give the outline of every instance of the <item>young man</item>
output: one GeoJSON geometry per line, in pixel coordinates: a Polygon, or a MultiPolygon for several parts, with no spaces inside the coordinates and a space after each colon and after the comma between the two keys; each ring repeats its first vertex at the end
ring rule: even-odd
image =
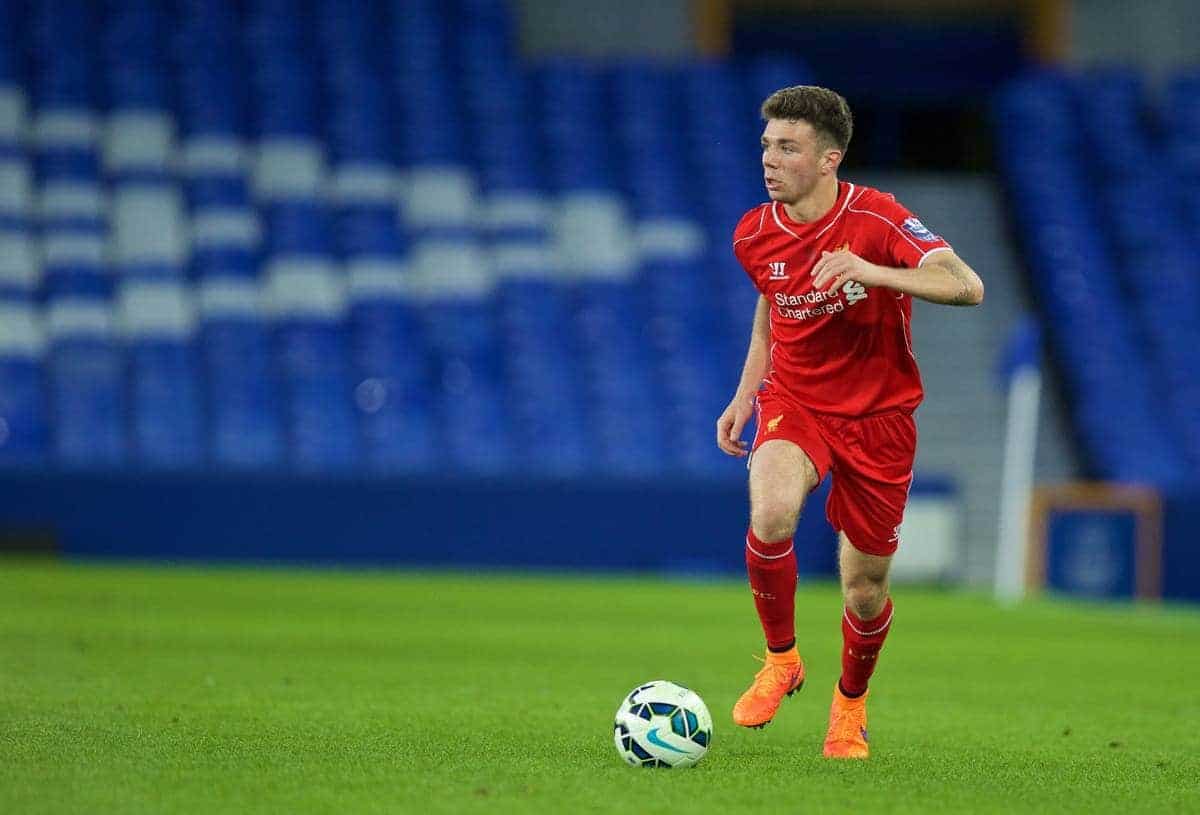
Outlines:
{"type": "Polygon", "coordinates": [[[832,488],[825,512],[839,535],[839,563],[844,601],[842,671],[834,693],[824,753],[828,758],[867,758],[866,688],[893,618],[887,578],[911,481],[917,439],[913,412],[924,396],[909,333],[912,296],[947,305],[977,305],[983,298],[983,282],[950,248],[889,194],[839,180],[837,174],[852,134],[852,115],[843,96],[813,85],[778,90],[763,102],[762,164],[769,200],[746,213],[734,230],[733,251],[760,292],[749,348],[738,390],[716,424],[718,446],[732,456],[748,455],[741,433],[752,413],[757,412],[757,428],[749,464],[751,518],[746,540],[746,560],[753,597],[767,640],[765,665],[732,710],[736,724],[759,728],[771,720],[783,698],[803,686],[805,671],[794,637],[794,595],[798,576],[792,538],[805,497],[831,472],[832,488]]]}

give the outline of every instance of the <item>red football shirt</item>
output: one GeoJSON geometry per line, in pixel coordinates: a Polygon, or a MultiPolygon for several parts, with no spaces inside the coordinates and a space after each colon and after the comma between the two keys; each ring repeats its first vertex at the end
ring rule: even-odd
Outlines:
{"type": "Polygon", "coordinates": [[[930,231],[890,194],[842,181],[835,205],[817,221],[801,225],[788,217],[783,204],[768,201],[744,214],[733,235],[733,252],[769,305],[771,345],[766,387],[813,411],[844,416],[861,416],[897,409],[913,412],[923,398],[923,389],[910,337],[911,297],[887,288],[866,288],[851,280],[836,294],[814,290],[811,270],[823,252],[846,248],[873,264],[892,267],[916,268],[930,253],[949,250],[951,246],[930,231]]]}

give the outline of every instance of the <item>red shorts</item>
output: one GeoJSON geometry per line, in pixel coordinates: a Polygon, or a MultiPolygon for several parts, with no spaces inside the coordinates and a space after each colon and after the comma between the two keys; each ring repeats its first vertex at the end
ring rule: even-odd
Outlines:
{"type": "Polygon", "coordinates": [[[757,397],[757,431],[752,451],[767,441],[781,439],[793,442],[804,450],[817,470],[819,481],[832,472],[832,487],[826,506],[827,519],[836,531],[843,532],[856,549],[872,555],[891,556],[899,546],[899,530],[912,481],[917,439],[915,422],[911,414],[898,410],[857,418],[848,418],[814,412],[764,390],[757,397]]]}

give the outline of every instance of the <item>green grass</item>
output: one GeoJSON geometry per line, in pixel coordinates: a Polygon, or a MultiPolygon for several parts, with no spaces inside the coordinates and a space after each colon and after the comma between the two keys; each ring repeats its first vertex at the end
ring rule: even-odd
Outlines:
{"type": "Polygon", "coordinates": [[[1038,602],[1004,611],[978,596],[897,587],[896,621],[873,682],[870,712],[873,756],[868,763],[830,763],[819,757],[830,697],[839,666],[839,601],[833,585],[802,585],[797,604],[802,651],[809,664],[809,683],[763,732],[735,729],[728,710],[758,665],[750,656],[761,648],[750,596],[740,582],[666,583],[654,580],[132,567],[0,560],[0,813],[479,813],[1022,812],[1200,812],[1200,615],[1194,610],[1038,602]],[[651,677],[687,683],[706,699],[716,723],[712,750],[694,770],[639,770],[621,764],[611,741],[612,714],[624,693],[651,677]]]}

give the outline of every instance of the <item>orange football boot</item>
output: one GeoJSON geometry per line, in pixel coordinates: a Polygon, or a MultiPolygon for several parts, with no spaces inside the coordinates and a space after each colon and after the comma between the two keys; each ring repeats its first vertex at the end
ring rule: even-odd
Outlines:
{"type": "Polygon", "coordinates": [[[777,654],[767,651],[763,668],[757,673],[751,686],[739,699],[733,709],[733,721],[739,726],[761,728],[772,720],[784,696],[790,696],[803,686],[805,678],[804,664],[794,647],[787,652],[777,654]]]}
{"type": "Polygon", "coordinates": [[[827,735],[824,744],[824,756],[828,758],[847,759],[866,759],[869,755],[866,710],[866,698],[868,692],[857,698],[848,698],[843,695],[839,686],[835,684],[834,692],[827,735]]]}

